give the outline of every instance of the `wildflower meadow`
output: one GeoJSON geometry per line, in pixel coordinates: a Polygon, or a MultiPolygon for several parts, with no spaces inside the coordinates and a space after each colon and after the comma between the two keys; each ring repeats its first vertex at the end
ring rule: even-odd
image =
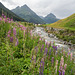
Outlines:
{"type": "Polygon", "coordinates": [[[3,13],[2,16],[0,18],[0,75],[75,75],[75,66],[73,54],[69,49],[68,51],[61,49],[63,50],[59,50],[57,46],[53,42],[53,46],[51,42],[45,42],[45,40],[40,37],[38,33],[38,36],[34,36],[32,33],[32,26],[25,26],[20,23],[21,22],[15,22],[12,18],[11,20],[8,16],[7,18],[3,13]]]}

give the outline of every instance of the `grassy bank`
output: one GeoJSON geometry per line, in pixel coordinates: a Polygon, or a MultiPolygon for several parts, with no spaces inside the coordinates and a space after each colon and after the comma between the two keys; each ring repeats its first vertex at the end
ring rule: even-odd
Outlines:
{"type": "Polygon", "coordinates": [[[62,19],[54,23],[46,25],[49,27],[59,28],[62,29],[62,28],[65,29],[74,30],[75,32],[75,14],[72,15],[64,19],[62,19]]]}

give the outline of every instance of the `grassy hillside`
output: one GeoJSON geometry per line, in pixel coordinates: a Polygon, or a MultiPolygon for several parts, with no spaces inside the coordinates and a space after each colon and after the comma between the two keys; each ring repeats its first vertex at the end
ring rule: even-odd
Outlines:
{"type": "Polygon", "coordinates": [[[62,19],[54,23],[50,24],[48,24],[49,27],[62,28],[68,29],[75,30],[75,14],[72,15],[64,19],[62,19]]]}
{"type": "Polygon", "coordinates": [[[2,11],[7,17],[13,18],[13,20],[18,21],[25,21],[25,20],[21,18],[8,9],[0,2],[0,17],[2,15],[2,11]]]}

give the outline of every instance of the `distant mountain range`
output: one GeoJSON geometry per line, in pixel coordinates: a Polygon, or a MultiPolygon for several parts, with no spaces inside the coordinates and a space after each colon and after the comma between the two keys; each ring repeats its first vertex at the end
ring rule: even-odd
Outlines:
{"type": "Polygon", "coordinates": [[[43,19],[42,19],[34,12],[25,4],[26,5],[24,5],[20,7],[19,6],[12,10],[12,12],[13,12],[19,16],[27,21],[32,23],[43,24],[45,23],[43,19]]]}
{"type": "Polygon", "coordinates": [[[53,14],[51,13],[49,14],[45,17],[40,16],[41,20],[42,19],[47,23],[53,23],[59,20],[60,19],[56,18],[57,17],[53,14]]]}
{"type": "Polygon", "coordinates": [[[4,14],[8,17],[12,18],[16,21],[25,21],[25,20],[21,18],[8,9],[0,2],[0,17],[2,14],[2,10],[4,14]]]}
{"type": "Polygon", "coordinates": [[[57,19],[55,15],[51,13],[49,14],[45,17],[39,16],[26,5],[26,4],[20,7],[19,6],[12,10],[7,9],[0,1],[0,17],[2,14],[2,10],[3,12],[3,13],[7,15],[7,17],[13,18],[14,20],[19,21],[26,21],[31,23],[42,24],[49,23],[53,23],[59,20],[60,19],[57,19]]]}

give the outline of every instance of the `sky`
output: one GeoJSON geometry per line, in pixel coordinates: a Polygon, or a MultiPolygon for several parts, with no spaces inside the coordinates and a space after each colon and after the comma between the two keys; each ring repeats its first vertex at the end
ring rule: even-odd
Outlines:
{"type": "Polygon", "coordinates": [[[4,6],[11,10],[12,9],[16,8],[18,6],[22,6],[26,4],[30,9],[31,7],[31,11],[32,9],[36,14],[40,16],[44,16],[44,17],[49,14],[52,13],[55,15],[57,16],[55,17],[62,19],[67,17],[73,14],[74,12],[75,14],[75,0],[0,0],[0,3],[1,1],[3,5],[4,3],[4,6]]]}

